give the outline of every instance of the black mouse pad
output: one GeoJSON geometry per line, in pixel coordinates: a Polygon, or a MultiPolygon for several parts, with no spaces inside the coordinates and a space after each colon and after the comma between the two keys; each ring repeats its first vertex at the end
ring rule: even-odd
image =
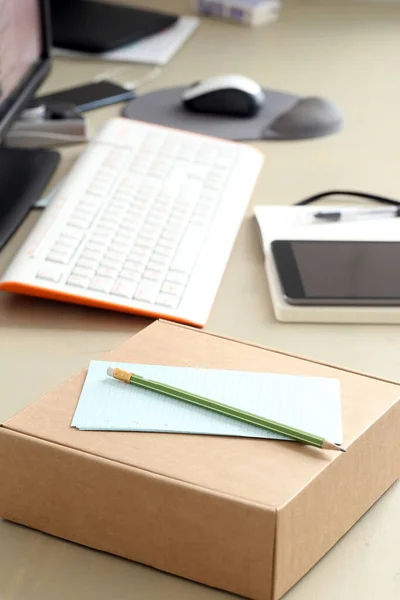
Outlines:
{"type": "Polygon", "coordinates": [[[139,96],[127,104],[123,111],[123,115],[132,119],[226,139],[241,141],[276,139],[296,139],[317,137],[333,133],[340,128],[341,122],[318,131],[312,129],[305,135],[296,133],[292,135],[280,136],[270,127],[278,118],[294,108],[303,99],[296,95],[264,88],[265,98],[264,106],[256,116],[249,118],[241,118],[229,116],[220,116],[190,112],[181,103],[181,96],[186,87],[166,88],[139,96]]]}

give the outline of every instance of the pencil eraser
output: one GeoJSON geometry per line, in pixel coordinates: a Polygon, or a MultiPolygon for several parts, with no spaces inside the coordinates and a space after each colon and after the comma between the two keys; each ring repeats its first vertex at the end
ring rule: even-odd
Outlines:
{"type": "Polygon", "coordinates": [[[113,377],[114,373],[114,368],[110,366],[107,369],[107,375],[110,375],[108,376],[113,377]]]}

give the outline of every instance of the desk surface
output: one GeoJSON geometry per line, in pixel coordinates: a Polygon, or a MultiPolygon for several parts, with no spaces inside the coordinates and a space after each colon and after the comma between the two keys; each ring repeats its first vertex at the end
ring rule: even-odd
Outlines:
{"type": "MultiPolygon", "coordinates": [[[[346,125],[342,134],[328,138],[294,143],[256,143],[266,156],[265,165],[251,204],[291,203],[319,191],[342,188],[367,190],[399,198],[398,141],[400,135],[398,66],[400,6],[352,3],[348,0],[286,0],[282,18],[275,24],[253,30],[204,19],[198,31],[155,80],[142,88],[141,92],[220,73],[241,72],[270,87],[307,95],[325,95],[339,104],[345,113],[346,125]]],[[[209,330],[398,380],[400,348],[399,326],[281,324],[274,320],[263,268],[262,255],[250,206],[236,243],[208,323],[209,330]]],[[[0,358],[2,365],[0,421],[8,417],[150,322],[146,319],[0,293],[0,358]],[[26,378],[18,377],[21,363],[25,364],[26,378]]],[[[6,600],[40,600],[80,598],[102,600],[117,599],[187,598],[213,600],[232,596],[113,557],[108,556],[5,522],[0,522],[0,596],[6,600]]],[[[398,541],[400,537],[400,487],[397,483],[285,598],[299,600],[322,597],[326,600],[381,599],[398,600],[400,585],[398,541]]],[[[88,61],[76,63],[58,59],[44,88],[50,91],[74,82],[83,82],[114,66],[88,61]]],[[[4,268],[39,216],[32,213],[0,255],[0,270],[4,268]]],[[[120,82],[135,79],[148,71],[147,67],[125,65],[114,74],[120,82]]],[[[92,133],[106,119],[118,113],[119,108],[112,107],[89,113],[92,133]]],[[[58,177],[70,167],[82,148],[65,148],[58,177]]],[[[189,0],[169,1],[170,10],[188,11],[189,0]]],[[[166,4],[161,0],[142,3],[159,9],[166,4]]]]}

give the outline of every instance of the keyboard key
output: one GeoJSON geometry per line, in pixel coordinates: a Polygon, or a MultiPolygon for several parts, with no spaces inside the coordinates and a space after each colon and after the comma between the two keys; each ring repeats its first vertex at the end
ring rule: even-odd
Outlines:
{"type": "Polygon", "coordinates": [[[88,288],[90,281],[87,277],[83,277],[79,275],[70,275],[70,276],[67,280],[67,284],[75,287],[84,288],[88,288]]]}
{"type": "Polygon", "coordinates": [[[121,203],[123,207],[117,206],[112,202],[112,203],[108,205],[107,209],[102,216],[107,217],[117,217],[123,218],[124,214],[124,209],[126,205],[127,204],[121,203]]]}
{"type": "Polygon", "coordinates": [[[112,252],[118,254],[119,256],[123,256],[127,254],[131,248],[131,244],[123,242],[118,240],[119,239],[115,239],[112,243],[109,248],[109,252],[112,252]]]}
{"type": "Polygon", "coordinates": [[[156,250],[162,254],[166,256],[171,257],[174,255],[177,243],[164,242],[160,241],[159,241],[156,246],[156,250]]]}
{"type": "Polygon", "coordinates": [[[109,166],[108,167],[107,161],[108,160],[104,161],[101,167],[101,172],[113,179],[118,173],[117,169],[114,168],[109,166]]]}
{"type": "Polygon", "coordinates": [[[110,259],[106,257],[101,261],[101,266],[105,268],[109,268],[118,270],[119,271],[124,263],[124,257],[120,255],[116,260],[116,258],[110,259]]]}
{"type": "Polygon", "coordinates": [[[54,253],[64,255],[68,258],[68,263],[75,251],[75,248],[58,242],[56,242],[52,249],[52,253],[54,253]]]}
{"type": "Polygon", "coordinates": [[[77,266],[95,270],[97,269],[99,265],[100,257],[96,259],[79,258],[77,262],[77,266]]]}
{"type": "Polygon", "coordinates": [[[146,237],[147,238],[151,240],[153,240],[159,236],[161,232],[162,228],[162,227],[158,226],[154,226],[150,224],[146,221],[140,231],[140,236],[146,237]]]}
{"type": "Polygon", "coordinates": [[[174,308],[174,309],[178,307],[180,299],[178,296],[174,296],[170,294],[160,293],[159,293],[156,299],[156,304],[170,308],[174,308]]]}
{"type": "Polygon", "coordinates": [[[80,243],[84,237],[84,233],[75,229],[70,228],[66,228],[64,232],[62,233],[60,237],[70,239],[70,240],[75,242],[76,243],[80,243]]]}
{"type": "Polygon", "coordinates": [[[165,217],[151,214],[146,218],[146,224],[150,226],[162,228],[166,220],[165,217]]]}
{"type": "Polygon", "coordinates": [[[196,157],[196,161],[201,164],[208,165],[212,164],[214,160],[215,154],[207,151],[208,150],[200,150],[196,157]]]}
{"type": "Polygon", "coordinates": [[[180,234],[172,234],[172,233],[168,231],[164,231],[160,237],[158,242],[162,245],[165,244],[171,246],[169,245],[173,245],[175,246],[178,242],[180,238],[180,234]]]}
{"type": "Polygon", "coordinates": [[[132,299],[135,292],[137,288],[137,282],[131,281],[124,279],[120,279],[116,281],[116,282],[111,291],[111,294],[119,296],[125,298],[132,299]]]}
{"type": "Polygon", "coordinates": [[[88,229],[91,223],[91,219],[85,219],[73,217],[71,217],[68,222],[68,223],[71,227],[75,227],[79,229],[85,230],[88,229]]]}
{"type": "Polygon", "coordinates": [[[89,223],[89,226],[92,221],[92,218],[93,210],[89,211],[78,207],[74,212],[72,216],[75,219],[85,221],[89,223]]]}
{"type": "Polygon", "coordinates": [[[101,235],[114,235],[117,230],[118,230],[119,226],[119,224],[102,218],[98,223],[95,232],[101,235]]]}
{"type": "Polygon", "coordinates": [[[96,275],[104,277],[109,277],[113,279],[117,278],[119,274],[119,270],[115,268],[107,267],[102,265],[101,264],[96,273],[96,275]]]}
{"type": "Polygon", "coordinates": [[[112,279],[107,277],[103,277],[95,276],[90,282],[89,287],[91,290],[108,293],[110,292],[114,285],[114,279],[112,279]]]}
{"type": "Polygon", "coordinates": [[[165,227],[164,232],[169,235],[175,237],[179,235],[184,231],[185,227],[185,223],[181,221],[178,219],[169,219],[165,227]]]}
{"type": "Polygon", "coordinates": [[[143,150],[148,152],[151,153],[157,153],[160,149],[161,148],[165,138],[164,136],[157,134],[153,134],[148,136],[145,140],[142,145],[143,150]]]}
{"type": "Polygon", "coordinates": [[[99,202],[98,198],[91,196],[84,196],[84,198],[79,202],[78,206],[80,210],[95,212],[100,208],[102,207],[101,202],[99,202]]]}
{"type": "Polygon", "coordinates": [[[204,228],[191,225],[188,227],[180,244],[177,252],[171,265],[171,269],[175,271],[179,271],[183,273],[189,274],[195,262],[206,234],[207,230],[204,228]]]}
{"type": "Polygon", "coordinates": [[[169,214],[172,208],[164,203],[160,204],[157,203],[152,206],[151,213],[151,215],[157,217],[161,219],[165,219],[169,214]]]}
{"type": "Polygon", "coordinates": [[[181,296],[184,290],[184,286],[182,284],[169,282],[165,282],[162,287],[161,291],[166,294],[170,294],[176,296],[181,296]]]}
{"type": "Polygon", "coordinates": [[[229,174],[230,168],[218,163],[217,165],[215,162],[210,173],[210,175],[216,175],[225,177],[229,174]]]}
{"type": "Polygon", "coordinates": [[[151,168],[149,171],[149,172],[153,177],[157,177],[161,179],[165,179],[168,175],[169,173],[169,169],[161,168],[157,168],[151,167],[151,168]]]}
{"type": "Polygon", "coordinates": [[[134,260],[127,260],[124,265],[124,269],[137,272],[141,274],[145,271],[147,265],[146,261],[134,260]]]}
{"type": "Polygon", "coordinates": [[[59,244],[64,247],[69,248],[73,251],[75,251],[78,247],[80,243],[80,241],[75,238],[71,238],[67,236],[63,235],[62,235],[58,238],[57,242],[57,246],[59,244]]]}
{"type": "Polygon", "coordinates": [[[175,233],[175,235],[168,231],[164,231],[166,232],[163,232],[159,239],[159,241],[157,245],[158,248],[165,248],[169,251],[171,248],[175,248],[180,238],[180,234],[175,233]]]}
{"type": "Polygon", "coordinates": [[[105,249],[104,248],[100,251],[92,250],[88,249],[85,247],[81,254],[81,258],[83,258],[91,260],[98,261],[99,259],[103,254],[105,249]]]}
{"type": "Polygon", "coordinates": [[[100,244],[103,247],[107,246],[110,243],[114,236],[114,232],[103,233],[96,230],[90,234],[89,242],[92,242],[100,244]]]}
{"type": "Polygon", "coordinates": [[[174,205],[176,209],[181,211],[184,213],[191,212],[197,200],[197,199],[192,198],[180,197],[176,200],[175,205],[174,205]]]}
{"type": "Polygon", "coordinates": [[[138,226],[140,226],[144,219],[146,215],[146,209],[136,207],[133,209],[129,209],[126,213],[125,218],[128,223],[133,223],[138,226]]]}
{"type": "Polygon", "coordinates": [[[117,190],[113,197],[113,200],[110,206],[117,209],[124,210],[126,207],[132,200],[132,194],[130,193],[122,192],[121,190],[117,190]]]}
{"type": "Polygon", "coordinates": [[[125,232],[121,232],[121,230],[119,230],[116,235],[116,239],[118,239],[121,243],[125,243],[129,245],[129,248],[131,248],[136,236],[134,235],[136,234],[128,234],[125,232]]]}
{"type": "Polygon", "coordinates": [[[129,224],[131,223],[123,223],[118,230],[117,236],[124,236],[124,238],[128,237],[133,238],[137,233],[139,229],[139,225],[135,223],[129,224]]]}
{"type": "Polygon", "coordinates": [[[142,174],[142,175],[146,174],[148,170],[150,165],[148,163],[137,160],[135,163],[131,165],[130,170],[135,173],[142,174]]]}
{"type": "MultiPolygon", "coordinates": [[[[137,186],[141,183],[142,179],[136,175],[128,172],[126,176],[122,179],[119,185],[120,188],[123,188],[128,189],[133,191],[137,186]]],[[[140,157],[140,159],[136,159],[136,163],[139,160],[144,160],[144,157],[140,157]]]]}
{"type": "Polygon", "coordinates": [[[193,213],[194,214],[201,214],[213,212],[215,209],[215,203],[210,200],[206,198],[204,198],[199,201],[193,213]]]}
{"type": "Polygon", "coordinates": [[[223,184],[220,180],[216,179],[210,179],[212,178],[208,179],[204,186],[204,192],[214,192],[212,191],[220,192],[221,188],[222,188],[223,184]]]}
{"type": "Polygon", "coordinates": [[[121,220],[124,216],[120,214],[110,210],[107,210],[102,216],[102,222],[106,222],[108,224],[113,223],[120,225],[121,220]]]}
{"type": "Polygon", "coordinates": [[[129,260],[143,262],[147,263],[152,253],[152,249],[150,248],[146,248],[142,246],[138,247],[134,246],[130,251],[128,255],[129,260]]]}
{"type": "Polygon", "coordinates": [[[164,273],[166,273],[167,269],[167,264],[169,263],[161,263],[150,259],[150,260],[147,265],[147,269],[155,271],[160,271],[164,273]]]}
{"type": "Polygon", "coordinates": [[[89,195],[97,196],[102,198],[105,194],[107,190],[104,185],[98,185],[97,183],[93,182],[88,188],[86,192],[89,195]]]}
{"type": "Polygon", "coordinates": [[[86,244],[84,248],[85,251],[88,250],[101,254],[106,250],[104,243],[97,242],[92,240],[89,240],[86,244]]]}
{"type": "Polygon", "coordinates": [[[130,201],[131,206],[136,206],[140,207],[147,206],[153,201],[158,191],[158,190],[151,187],[144,187],[142,186],[136,191],[134,195],[131,196],[131,203],[130,201]]]}
{"type": "Polygon", "coordinates": [[[143,274],[143,279],[159,282],[161,283],[164,279],[165,271],[162,270],[146,269],[143,274]]]}
{"type": "Polygon", "coordinates": [[[122,253],[116,250],[109,248],[106,252],[105,257],[104,255],[104,260],[110,261],[113,266],[114,262],[111,261],[119,262],[124,260],[125,255],[122,253]]]}
{"type": "Polygon", "coordinates": [[[142,273],[138,271],[133,270],[123,268],[125,269],[122,269],[119,275],[120,279],[125,279],[129,281],[135,282],[139,282],[140,281],[142,277],[142,273]]]}
{"type": "Polygon", "coordinates": [[[62,276],[62,271],[56,268],[54,268],[50,266],[46,266],[39,270],[36,276],[36,278],[41,279],[46,281],[55,282],[55,283],[59,282],[62,276]]]}
{"type": "Polygon", "coordinates": [[[157,282],[147,280],[145,281],[142,280],[139,285],[135,294],[134,298],[137,300],[152,303],[154,303],[161,285],[157,282]]]}
{"type": "Polygon", "coordinates": [[[103,217],[107,219],[108,218],[110,217],[123,218],[124,215],[123,210],[121,207],[116,206],[112,203],[111,203],[103,214],[103,217]]]}
{"type": "Polygon", "coordinates": [[[154,244],[154,239],[150,238],[147,236],[139,234],[136,239],[135,242],[135,248],[137,245],[137,247],[151,250],[153,248],[154,244]]]}
{"type": "Polygon", "coordinates": [[[149,263],[156,263],[160,265],[169,265],[171,259],[170,254],[166,253],[163,253],[157,250],[151,254],[151,257],[149,263]]]}
{"type": "Polygon", "coordinates": [[[164,156],[164,155],[170,158],[175,156],[179,149],[179,143],[173,143],[170,139],[166,139],[160,148],[159,153],[164,156]]]}
{"type": "Polygon", "coordinates": [[[209,175],[209,170],[206,165],[199,163],[195,163],[197,164],[192,165],[188,174],[191,180],[204,181],[209,175]]]}
{"type": "Polygon", "coordinates": [[[79,266],[75,266],[72,272],[72,275],[76,275],[87,278],[90,280],[95,274],[95,270],[79,266]]]}
{"type": "Polygon", "coordinates": [[[171,219],[173,219],[180,223],[187,221],[192,211],[188,208],[184,208],[176,207],[171,211],[170,215],[171,219]]]}
{"type": "Polygon", "coordinates": [[[69,253],[67,253],[51,251],[46,257],[46,261],[58,263],[66,265],[67,264],[69,264],[71,258],[69,253]]]}

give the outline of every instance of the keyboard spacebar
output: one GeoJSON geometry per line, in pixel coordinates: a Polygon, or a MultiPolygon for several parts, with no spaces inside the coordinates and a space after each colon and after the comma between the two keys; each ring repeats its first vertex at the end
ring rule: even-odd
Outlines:
{"type": "Polygon", "coordinates": [[[207,233],[207,228],[203,226],[193,225],[189,225],[186,230],[170,267],[171,270],[178,271],[186,274],[190,273],[196,260],[207,233]]]}

